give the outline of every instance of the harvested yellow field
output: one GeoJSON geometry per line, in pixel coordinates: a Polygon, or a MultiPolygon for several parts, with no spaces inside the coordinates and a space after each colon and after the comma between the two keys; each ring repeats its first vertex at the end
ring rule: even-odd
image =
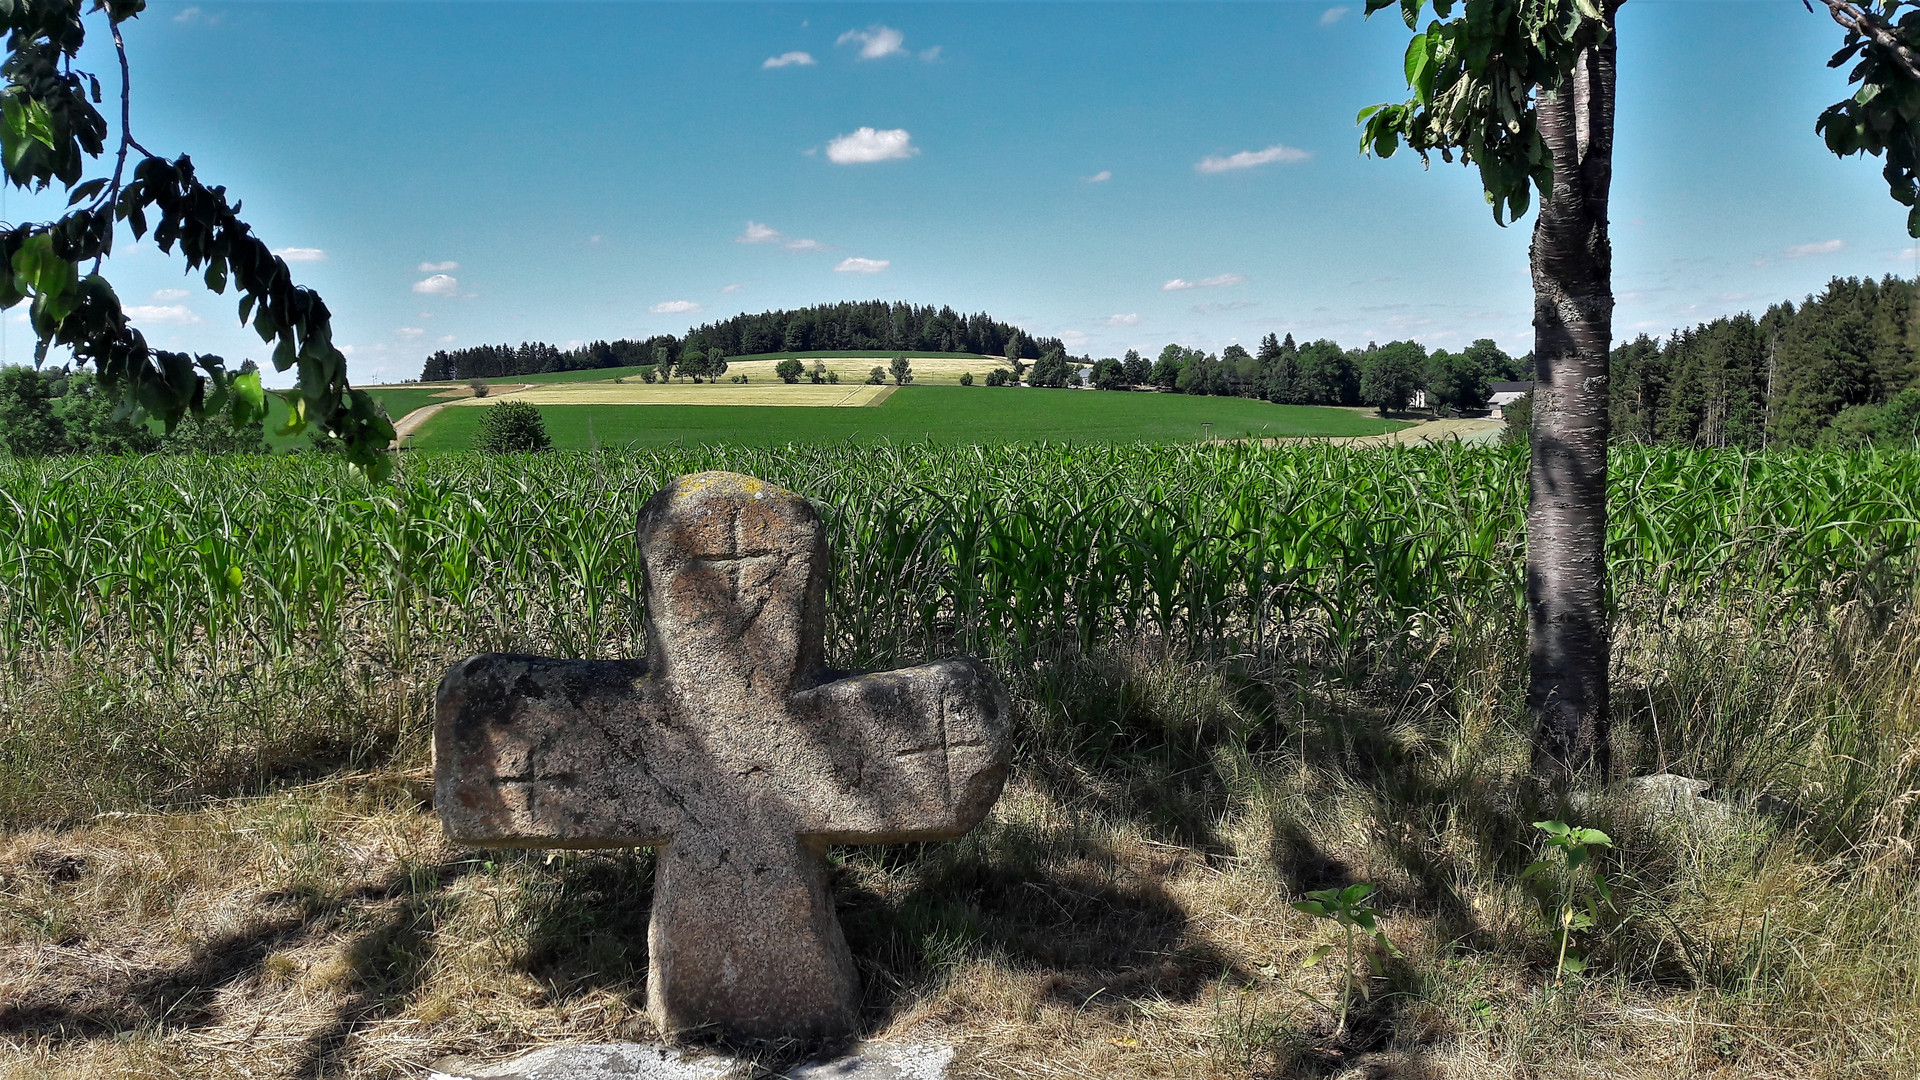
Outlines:
{"type": "MultiPolygon", "coordinates": [[[[672,405],[857,407],[873,404],[892,387],[843,382],[838,385],[785,384],[770,375],[764,381],[757,378],[748,383],[689,383],[648,384],[635,380],[556,383],[528,387],[511,394],[512,399],[539,406],[558,405],[672,405]]],[[[447,402],[450,407],[490,405],[494,398],[475,399],[470,397],[447,402]]]]}
{"type": "MultiPolygon", "coordinates": [[[[987,373],[997,367],[1006,367],[1004,360],[963,357],[910,357],[914,384],[956,385],[962,373],[971,372],[977,384],[983,383],[987,373]]],[[[887,368],[893,359],[888,355],[825,358],[827,369],[838,374],[843,386],[849,383],[864,383],[873,367],[887,368]]],[[[777,360],[730,360],[726,375],[745,374],[755,383],[779,381],[773,370],[777,360]]],[[[814,359],[801,359],[802,364],[811,369],[814,359]]]]}

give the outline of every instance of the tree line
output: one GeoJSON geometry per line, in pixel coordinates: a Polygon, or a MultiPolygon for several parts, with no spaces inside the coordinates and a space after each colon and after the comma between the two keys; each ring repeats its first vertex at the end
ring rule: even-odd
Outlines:
{"type": "Polygon", "coordinates": [[[951,308],[875,300],[817,305],[801,309],[745,314],[694,328],[681,338],[669,335],[595,342],[566,350],[547,343],[501,344],[435,352],[425,360],[420,381],[434,382],[628,366],[679,367],[686,356],[703,357],[715,350],[728,357],[782,352],[873,350],[879,352],[915,351],[986,354],[1014,358],[1038,358],[1063,347],[1058,338],[1032,338],[1018,328],[980,313],[963,315],[951,308]]]}
{"type": "Polygon", "coordinates": [[[1612,350],[1610,418],[1616,439],[1756,448],[1778,443],[1844,445],[1889,439],[1912,440],[1920,431],[1920,296],[1915,283],[1888,276],[1882,279],[1835,277],[1819,295],[1771,306],[1758,318],[1746,313],[1674,331],[1662,342],[1645,335],[1612,350]]]}

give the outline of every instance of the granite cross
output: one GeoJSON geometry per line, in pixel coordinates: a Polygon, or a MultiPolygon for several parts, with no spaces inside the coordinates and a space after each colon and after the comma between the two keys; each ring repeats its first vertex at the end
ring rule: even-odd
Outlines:
{"type": "Polygon", "coordinates": [[[827,888],[826,846],[953,839],[975,827],[998,796],[1009,767],[1009,704],[999,680],[977,660],[953,659],[896,671],[847,675],[822,669],[827,545],[821,520],[806,499],[741,474],[705,473],[681,478],[653,497],[639,515],[638,542],[645,577],[647,659],[597,662],[485,653],[454,666],[440,684],[435,709],[436,804],[452,840],[474,846],[658,848],[649,935],[648,1013],[664,1032],[709,1029],[735,1037],[832,1037],[851,1031],[857,1006],[857,976],[827,888]]]}

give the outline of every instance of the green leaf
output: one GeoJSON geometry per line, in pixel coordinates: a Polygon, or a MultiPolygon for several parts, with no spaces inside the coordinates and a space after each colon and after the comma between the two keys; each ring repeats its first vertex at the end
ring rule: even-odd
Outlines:
{"type": "Polygon", "coordinates": [[[1418,23],[1419,13],[1425,0],[1400,0],[1400,5],[1404,22],[1409,30],[1415,29],[1418,23]]]}
{"type": "Polygon", "coordinates": [[[1535,821],[1532,826],[1544,831],[1553,836],[1564,836],[1570,831],[1568,826],[1563,822],[1557,820],[1535,821]]]}
{"type": "Polygon", "coordinates": [[[256,426],[264,420],[267,414],[260,374],[257,370],[241,373],[230,381],[229,421],[236,429],[256,426]]]}
{"type": "Polygon", "coordinates": [[[1374,891],[1375,887],[1372,883],[1361,882],[1347,887],[1339,893],[1339,898],[1341,903],[1346,906],[1350,906],[1365,898],[1374,891]]]}
{"type": "Polygon", "coordinates": [[[1310,952],[1302,961],[1301,967],[1312,967],[1322,962],[1334,947],[1330,944],[1322,944],[1310,952]]]}
{"type": "Polygon", "coordinates": [[[288,405],[288,417],[285,423],[276,429],[276,433],[283,437],[296,435],[305,428],[307,407],[304,396],[295,390],[276,394],[288,405]]]}
{"type": "Polygon", "coordinates": [[[1612,842],[1610,837],[1600,830],[1588,828],[1572,829],[1572,837],[1580,844],[1591,846],[1611,846],[1612,842]]]}
{"type": "Polygon", "coordinates": [[[1319,917],[1329,917],[1329,909],[1319,901],[1296,901],[1292,906],[1298,910],[1319,917]]]}

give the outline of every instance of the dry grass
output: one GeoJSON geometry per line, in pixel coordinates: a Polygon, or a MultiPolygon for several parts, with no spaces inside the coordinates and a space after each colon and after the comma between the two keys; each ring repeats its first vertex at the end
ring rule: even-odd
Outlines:
{"type": "MultiPolygon", "coordinates": [[[[845,850],[837,859],[842,915],[865,977],[869,1034],[954,1041],[962,1076],[1293,1077],[1908,1077],[1920,1068],[1920,919],[1902,813],[1915,794],[1861,808],[1862,840],[1837,850],[1812,825],[1833,775],[1810,771],[1799,823],[1742,809],[1730,829],[1660,828],[1601,813],[1621,846],[1609,869],[1623,900],[1598,951],[1600,975],[1555,989],[1546,928],[1516,872],[1529,856],[1523,823],[1536,813],[1517,778],[1525,747],[1493,700],[1460,711],[1427,688],[1400,695],[1266,684],[1220,665],[1167,659],[1148,641],[1054,659],[1045,692],[1027,694],[1023,761],[991,821],[959,844],[845,850]],[[1338,995],[1335,971],[1299,963],[1329,932],[1289,906],[1303,889],[1361,880],[1380,883],[1386,929],[1404,955],[1372,979],[1347,1037],[1335,1039],[1324,1003],[1338,995]],[[1294,724],[1269,742],[1249,692],[1293,694],[1294,724]]],[[[0,1077],[401,1077],[447,1054],[495,1057],[550,1041],[652,1037],[641,1012],[650,857],[645,853],[477,853],[448,846],[429,807],[425,768],[350,772],[260,795],[159,813],[104,813],[88,824],[0,833],[0,1077]]],[[[1783,645],[1747,641],[1746,669],[1799,663],[1798,679],[1912,730],[1917,632],[1910,614],[1871,640],[1842,624],[1783,645]]],[[[1685,681],[1687,649],[1727,657],[1732,625],[1626,635],[1621,682],[1634,685],[1640,658],[1660,655],[1669,679],[1685,681]]],[[[1804,715],[1823,693],[1800,686],[1775,698],[1804,715]]],[[[1688,682],[1701,703],[1731,684],[1688,682]]],[[[1912,769],[1913,750],[1882,764],[1912,769]]]]}

